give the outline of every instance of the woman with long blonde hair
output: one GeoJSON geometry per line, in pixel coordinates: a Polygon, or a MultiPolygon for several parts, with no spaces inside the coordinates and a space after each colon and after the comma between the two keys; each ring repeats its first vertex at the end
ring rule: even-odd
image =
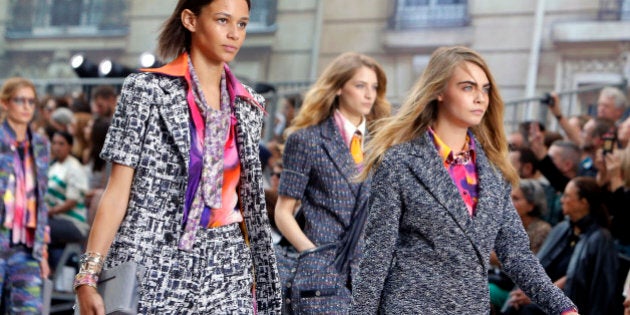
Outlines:
{"type": "Polygon", "coordinates": [[[286,310],[303,314],[318,313],[347,313],[350,302],[350,284],[360,253],[360,246],[351,246],[344,264],[347,268],[334,268],[335,250],[340,243],[349,244],[346,240],[350,230],[361,231],[363,226],[355,217],[366,210],[361,205],[367,205],[369,181],[359,182],[354,181],[362,166],[363,143],[372,131],[373,122],[389,114],[390,105],[385,98],[387,80],[384,71],[374,58],[351,52],[342,54],[332,61],[306,95],[300,111],[287,131],[288,136],[283,157],[284,168],[280,178],[279,197],[275,212],[276,223],[283,236],[300,253],[300,266],[294,274],[286,266],[281,248],[278,255],[280,275],[284,287],[291,286],[293,294],[285,305],[286,310]],[[300,200],[301,206],[300,212],[304,219],[304,225],[300,228],[294,216],[294,210],[300,200]],[[311,292],[320,292],[314,296],[311,292]]]}
{"type": "Polygon", "coordinates": [[[465,47],[442,47],[434,52],[425,71],[396,115],[383,121],[370,142],[362,178],[372,177],[371,195],[365,233],[365,246],[357,278],[354,284],[351,314],[400,314],[415,310],[431,313],[450,314],[486,314],[490,312],[487,272],[491,250],[495,250],[507,274],[545,310],[554,314],[577,314],[574,304],[551,283],[530,249],[526,233],[510,198],[511,187],[519,178],[507,159],[507,143],[503,128],[503,103],[496,83],[486,63],[478,53],[465,47]]]}

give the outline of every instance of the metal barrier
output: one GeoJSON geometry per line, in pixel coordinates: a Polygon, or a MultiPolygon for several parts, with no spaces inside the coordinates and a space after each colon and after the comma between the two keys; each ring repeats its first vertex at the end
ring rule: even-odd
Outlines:
{"type": "MultiPolygon", "coordinates": [[[[520,122],[531,120],[535,120],[541,122],[550,130],[557,130],[558,128],[555,118],[548,114],[549,110],[542,102],[547,96],[541,94],[541,96],[505,101],[505,108],[504,125],[507,132],[516,131],[520,122]]],[[[625,93],[627,93],[627,84],[625,80],[618,84],[605,84],[587,85],[576,89],[556,92],[559,97],[563,115],[568,116],[572,116],[585,114],[593,116],[597,115],[597,99],[599,95],[599,91],[605,87],[610,86],[619,88],[625,93]]],[[[626,116],[629,114],[627,110],[626,116]]]]}

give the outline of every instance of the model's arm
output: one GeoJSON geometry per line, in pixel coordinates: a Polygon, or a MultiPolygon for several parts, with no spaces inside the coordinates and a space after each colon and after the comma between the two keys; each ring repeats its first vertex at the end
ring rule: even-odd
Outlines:
{"type": "Polygon", "coordinates": [[[297,202],[295,198],[280,195],[277,200],[274,217],[278,228],[284,237],[300,252],[316,247],[315,244],[310,241],[300,228],[294,216],[294,212],[297,202]]]}
{"type": "Polygon", "coordinates": [[[278,190],[278,198],[275,210],[275,215],[276,225],[284,237],[300,252],[312,248],[316,246],[302,231],[294,217],[294,210],[298,201],[309,191],[309,182],[313,167],[312,162],[319,153],[319,147],[309,137],[305,131],[297,131],[289,136],[286,142],[283,157],[283,169],[278,190]]]}
{"type": "Polygon", "coordinates": [[[112,172],[107,186],[100,201],[87,244],[87,252],[95,252],[106,255],[109,248],[120,225],[125,214],[129,198],[134,169],[130,167],[114,163],[112,168],[112,172]]]}
{"type": "MultiPolygon", "coordinates": [[[[130,193],[131,184],[134,172],[133,168],[115,163],[112,168],[112,172],[107,186],[101,199],[92,227],[88,241],[86,252],[97,253],[106,255],[125,214],[130,193]]],[[[77,287],[77,295],[81,314],[103,314],[104,312],[102,299],[98,294],[95,288],[85,285],[77,287]]]]}
{"type": "Polygon", "coordinates": [[[575,309],[575,305],[568,299],[558,287],[554,285],[546,274],[539,261],[529,248],[529,241],[516,210],[512,204],[510,196],[511,186],[506,183],[504,187],[503,210],[502,224],[495,242],[495,250],[502,264],[504,270],[521,290],[544,310],[548,313],[553,314],[558,314],[571,308],[575,309]]]}
{"type": "Polygon", "coordinates": [[[350,313],[354,315],[371,314],[377,314],[382,293],[387,275],[391,266],[399,231],[400,219],[403,208],[400,179],[396,177],[396,170],[385,158],[383,162],[376,170],[372,182],[369,210],[365,230],[365,243],[363,257],[361,261],[357,278],[353,285],[353,300],[350,313]]]}

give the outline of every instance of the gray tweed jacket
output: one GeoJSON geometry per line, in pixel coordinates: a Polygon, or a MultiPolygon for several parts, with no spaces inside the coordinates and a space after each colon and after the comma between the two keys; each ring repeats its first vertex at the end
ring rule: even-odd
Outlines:
{"type": "Polygon", "coordinates": [[[529,241],[510,199],[511,187],[497,170],[492,167],[480,143],[476,141],[477,165],[479,180],[479,198],[474,218],[469,216],[462,198],[444,166],[429,135],[425,134],[413,140],[393,147],[386,152],[383,162],[375,171],[372,183],[369,214],[365,232],[365,247],[357,281],[354,287],[351,314],[488,314],[490,305],[487,274],[490,252],[495,249],[505,269],[519,287],[550,314],[557,314],[574,305],[549,279],[529,248],[529,241]]]}

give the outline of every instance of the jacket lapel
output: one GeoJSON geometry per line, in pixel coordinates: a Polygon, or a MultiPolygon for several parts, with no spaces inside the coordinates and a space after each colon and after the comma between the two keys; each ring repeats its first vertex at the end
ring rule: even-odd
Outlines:
{"type": "Polygon", "coordinates": [[[157,106],[159,114],[168,131],[173,137],[178,153],[181,154],[185,162],[185,169],[188,174],[190,155],[190,136],[189,113],[186,98],[186,88],[182,86],[173,89],[172,84],[184,85],[184,78],[164,77],[159,82],[160,87],[164,90],[164,95],[171,98],[163,101],[161,106],[157,106]],[[168,91],[174,91],[170,95],[168,91]]]}
{"type": "Polygon", "coordinates": [[[328,154],[336,168],[337,168],[352,190],[356,197],[358,193],[358,186],[353,177],[357,174],[357,167],[353,160],[348,147],[347,147],[342,139],[340,132],[335,124],[333,116],[331,116],[321,124],[321,134],[324,140],[323,143],[324,148],[328,154]]]}
{"type": "Polygon", "coordinates": [[[421,136],[411,141],[413,142],[411,154],[416,157],[410,166],[412,171],[424,187],[447,212],[464,232],[468,230],[471,220],[463,200],[460,195],[458,190],[445,167],[428,133],[426,132],[421,136]]]}

